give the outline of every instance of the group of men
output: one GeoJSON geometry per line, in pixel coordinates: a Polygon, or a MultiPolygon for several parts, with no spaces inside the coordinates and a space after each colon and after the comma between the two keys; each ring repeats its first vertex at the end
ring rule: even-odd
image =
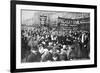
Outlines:
{"type": "Polygon", "coordinates": [[[66,33],[61,35],[60,33],[60,36],[58,32],[58,34],[52,34],[57,31],[53,30],[52,29],[48,31],[48,28],[45,28],[47,29],[41,31],[36,29],[39,29],[37,28],[34,29],[32,30],[33,29],[27,30],[28,29],[23,29],[21,32],[21,59],[22,62],[40,62],[55,61],[63,61],[72,60],[85,59],[89,59],[90,48],[89,44],[90,46],[90,41],[89,37],[90,39],[89,32],[87,31],[70,31],[70,32],[66,34],[66,33]]]}

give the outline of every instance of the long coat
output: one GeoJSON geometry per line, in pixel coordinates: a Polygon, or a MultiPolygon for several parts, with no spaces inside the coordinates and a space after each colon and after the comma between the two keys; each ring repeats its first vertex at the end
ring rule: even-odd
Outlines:
{"type": "Polygon", "coordinates": [[[33,53],[31,52],[26,59],[26,62],[40,62],[41,58],[41,54],[39,52],[33,53]]]}

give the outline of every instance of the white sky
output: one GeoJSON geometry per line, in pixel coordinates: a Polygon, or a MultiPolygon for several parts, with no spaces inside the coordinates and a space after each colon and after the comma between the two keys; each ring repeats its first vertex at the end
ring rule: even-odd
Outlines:
{"type": "Polygon", "coordinates": [[[29,25],[34,24],[39,24],[39,16],[43,14],[49,17],[51,22],[52,22],[56,21],[58,16],[66,18],[76,18],[80,17],[89,16],[89,13],[83,13],[69,12],[55,12],[51,11],[53,12],[49,11],[42,11],[28,10],[22,10],[22,24],[31,24],[29,25]]]}

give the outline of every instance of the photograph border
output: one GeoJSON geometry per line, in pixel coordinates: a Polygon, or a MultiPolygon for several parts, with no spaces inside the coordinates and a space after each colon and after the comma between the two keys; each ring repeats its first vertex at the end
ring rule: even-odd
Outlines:
{"type": "Polygon", "coordinates": [[[10,28],[10,49],[11,47],[10,54],[10,71],[13,72],[22,72],[37,71],[41,71],[54,70],[69,69],[73,69],[86,68],[97,67],[97,6],[93,5],[88,5],[74,4],[69,4],[59,3],[55,3],[41,2],[26,1],[11,1],[10,8],[11,12],[10,10],[11,15],[10,13],[11,17],[10,15],[11,19],[10,17],[10,25],[11,23],[10,28]],[[64,7],[77,8],[81,8],[94,9],[94,64],[84,65],[80,65],[68,66],[64,66],[50,67],[32,68],[18,69],[16,69],[16,6],[17,4],[24,5],[32,5],[43,6],[47,6],[60,7],[64,7]]]}

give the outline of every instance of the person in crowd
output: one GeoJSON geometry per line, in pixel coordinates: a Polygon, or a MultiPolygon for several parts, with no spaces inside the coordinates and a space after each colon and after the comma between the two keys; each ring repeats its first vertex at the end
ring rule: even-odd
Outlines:
{"type": "Polygon", "coordinates": [[[30,54],[27,56],[26,61],[27,62],[40,62],[41,60],[41,55],[39,51],[38,52],[38,47],[37,46],[33,46],[32,48],[31,46],[30,54]]]}
{"type": "Polygon", "coordinates": [[[49,51],[48,49],[44,49],[44,53],[41,57],[41,61],[43,62],[52,61],[52,55],[49,51]]]}
{"type": "Polygon", "coordinates": [[[52,61],[60,61],[60,54],[56,52],[53,52],[52,55],[52,61]]]}
{"type": "Polygon", "coordinates": [[[62,61],[66,61],[67,59],[67,54],[66,45],[63,45],[63,48],[61,49],[60,56],[60,60],[62,61]]]}

